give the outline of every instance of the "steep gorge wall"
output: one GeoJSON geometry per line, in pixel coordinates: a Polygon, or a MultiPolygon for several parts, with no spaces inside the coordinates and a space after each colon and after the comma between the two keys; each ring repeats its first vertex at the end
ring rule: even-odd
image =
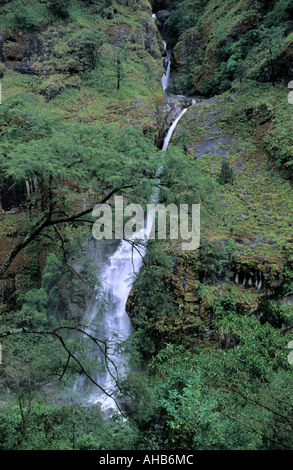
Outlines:
{"type": "MultiPolygon", "coordinates": [[[[128,125],[140,128],[145,135],[151,137],[154,142],[161,140],[166,118],[164,111],[165,103],[160,80],[163,73],[162,54],[164,50],[161,38],[151,16],[152,10],[148,1],[134,2],[118,0],[114,7],[101,9],[100,5],[89,6],[94,22],[94,27],[85,16],[83,23],[79,24],[73,19],[61,19],[45,24],[40,18],[40,27],[33,29],[10,26],[0,31],[0,69],[5,97],[2,110],[6,113],[6,102],[17,93],[24,96],[34,93],[44,115],[55,107],[57,114],[63,113],[67,122],[104,123],[114,123],[118,126],[128,125]],[[114,88],[94,92],[94,84],[89,83],[85,77],[95,68],[102,75],[108,73],[114,88]],[[121,97],[115,93],[115,55],[119,50],[124,51],[126,58],[124,77],[121,86],[121,97]],[[69,93],[69,101],[62,103],[63,93],[69,93]],[[61,105],[55,105],[57,99],[61,99],[61,105]],[[127,90],[124,84],[127,72],[127,90]],[[109,61],[113,57],[113,68],[109,61]]],[[[27,180],[16,184],[11,178],[6,180],[3,174],[0,182],[1,200],[0,262],[4,261],[7,255],[21,235],[17,231],[20,221],[30,217],[33,212],[35,217],[42,208],[42,181],[36,182],[27,180]]],[[[16,289],[25,290],[25,279],[30,277],[32,260],[39,265],[38,278],[40,278],[47,252],[43,251],[39,256],[38,262],[25,252],[20,253],[6,274],[0,288],[0,301],[4,309],[7,302],[14,302],[13,294],[16,289]]],[[[21,118],[12,119],[5,116],[5,120],[1,125],[23,126],[25,121],[21,118]]],[[[89,202],[89,195],[85,194],[83,200],[89,202]]],[[[75,182],[65,182],[71,186],[75,182]]],[[[5,7],[2,1],[0,9],[5,7]]]]}
{"type": "Polygon", "coordinates": [[[292,66],[292,43],[293,17],[290,5],[286,7],[286,2],[273,1],[269,2],[244,0],[238,2],[227,0],[220,3],[215,0],[203,2],[201,6],[196,6],[189,0],[181,1],[176,4],[175,9],[167,23],[173,30],[172,41],[174,48],[173,68],[179,75],[178,88],[182,91],[201,96],[211,96],[228,88],[235,79],[246,76],[264,83],[273,81],[287,83],[293,71],[292,66]],[[257,44],[261,44],[260,50],[251,52],[257,44]],[[270,62],[273,61],[273,69],[270,62]]]}
{"type": "MultiPolygon", "coordinates": [[[[274,129],[274,118],[290,122],[290,108],[287,102],[287,82],[283,82],[285,76],[290,77],[292,64],[287,55],[287,65],[278,76],[279,85],[273,86],[270,77],[265,78],[261,71],[253,85],[246,83],[245,75],[231,83],[224,95],[219,93],[221,78],[217,73],[224,58],[219,55],[222,39],[236,45],[248,32],[259,28],[267,11],[265,2],[219,2],[210,1],[202,13],[197,26],[186,30],[175,40],[172,65],[177,78],[177,92],[185,92],[186,88],[180,88],[180,74],[189,74],[189,92],[200,96],[189,109],[177,126],[172,142],[181,146],[190,157],[198,160],[199,167],[217,182],[223,161],[229,162],[235,183],[220,186],[214,191],[210,191],[209,199],[217,203],[212,213],[201,218],[201,247],[198,253],[181,256],[175,249],[165,248],[173,254],[174,264],[171,274],[164,279],[165,288],[174,303],[170,303],[168,315],[164,308],[152,305],[149,312],[144,299],[149,293],[134,289],[129,299],[128,310],[135,326],[147,325],[151,335],[158,340],[176,342],[196,346],[203,343],[226,346],[228,343],[215,328],[217,306],[222,302],[227,311],[233,304],[239,314],[256,316],[261,322],[272,321],[280,328],[286,328],[282,312],[282,306],[290,296],[290,289],[287,284],[292,268],[292,186],[284,178],[287,174],[268,157],[267,143],[274,129]],[[213,273],[212,259],[221,266],[213,273]],[[212,86],[204,91],[202,85],[210,80],[212,86]],[[270,301],[275,305],[276,313],[269,312],[270,301]],[[213,96],[208,99],[202,99],[204,94],[213,96]],[[270,82],[264,89],[263,81],[270,82]],[[231,259],[224,263],[225,255],[231,259]],[[280,110],[276,103],[281,103],[280,110]]],[[[280,50],[275,59],[278,69],[284,58],[284,51],[280,50]]],[[[290,33],[290,17],[285,30],[290,33]]],[[[288,156],[292,149],[288,141],[288,156]]],[[[285,49],[290,50],[291,39],[285,49]]],[[[168,18],[164,25],[168,29],[168,18]]]]}

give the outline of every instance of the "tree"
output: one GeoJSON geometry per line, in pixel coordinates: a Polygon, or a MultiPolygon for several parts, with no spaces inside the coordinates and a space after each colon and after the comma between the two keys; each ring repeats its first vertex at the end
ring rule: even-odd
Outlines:
{"type": "Polygon", "coordinates": [[[0,111],[6,124],[3,128],[2,156],[0,162],[0,168],[6,178],[13,178],[14,182],[26,181],[30,178],[37,180],[37,197],[42,203],[41,211],[35,207],[33,220],[26,219],[19,229],[22,234],[0,267],[0,277],[2,277],[20,251],[45,234],[51,237],[51,241],[60,242],[60,226],[66,224],[71,226],[77,222],[81,224],[94,222],[94,218],[85,220],[85,216],[91,214],[95,204],[109,201],[114,194],[123,195],[139,203],[144,203],[149,200],[153,188],[156,183],[154,176],[158,163],[155,157],[158,151],[148,139],[137,129],[122,130],[118,131],[110,127],[106,130],[90,127],[82,124],[68,125],[52,115],[43,113],[38,121],[32,106],[39,107],[38,98],[28,95],[14,98],[1,107],[0,111]],[[86,208],[82,210],[79,204],[72,206],[72,201],[78,200],[78,193],[92,194],[86,208]],[[16,125],[10,122],[17,117],[16,125]]]}
{"type": "Polygon", "coordinates": [[[223,185],[226,184],[233,184],[234,177],[233,172],[229,164],[230,163],[225,160],[222,162],[221,171],[218,178],[219,183],[223,185]]]}
{"type": "Polygon", "coordinates": [[[263,56],[266,61],[265,68],[269,73],[272,84],[274,86],[277,78],[276,59],[280,51],[282,42],[283,34],[283,29],[280,27],[273,27],[267,28],[263,26],[259,29],[260,49],[263,56]]]}
{"type": "Polygon", "coordinates": [[[117,90],[121,89],[120,88],[121,82],[125,75],[123,65],[126,59],[126,52],[123,50],[125,49],[118,48],[117,52],[116,53],[116,68],[117,86],[117,90]]]}
{"type": "Polygon", "coordinates": [[[213,243],[207,243],[201,244],[199,255],[198,266],[200,277],[205,283],[208,279],[213,281],[217,279],[223,271],[228,261],[229,256],[225,247],[219,244],[213,243]]]}
{"type": "Polygon", "coordinates": [[[229,449],[292,449],[292,430],[293,426],[292,403],[292,372],[286,360],[286,340],[280,331],[267,324],[264,328],[257,319],[239,314],[235,309],[235,305],[228,297],[221,302],[218,329],[233,338],[236,347],[222,349],[212,348],[200,350],[186,349],[181,345],[165,344],[153,359],[150,368],[152,374],[149,385],[153,387],[155,409],[150,397],[150,409],[146,403],[145,422],[138,423],[142,429],[150,419],[152,429],[157,429],[157,434],[160,444],[170,449],[222,450],[229,449]]]}
{"type": "Polygon", "coordinates": [[[293,1],[291,0],[289,0],[286,8],[285,12],[288,16],[291,21],[293,17],[293,1]]]}
{"type": "Polygon", "coordinates": [[[51,13],[55,16],[59,17],[63,19],[68,19],[69,17],[68,6],[68,2],[65,0],[49,0],[48,9],[50,13],[51,13]]]}
{"type": "Polygon", "coordinates": [[[14,24],[16,28],[22,28],[30,30],[38,30],[39,28],[39,24],[35,17],[31,13],[21,2],[20,0],[14,0],[9,6],[8,4],[8,9],[12,12],[14,24]]]}
{"type": "Polygon", "coordinates": [[[245,75],[247,67],[246,68],[245,61],[243,60],[239,60],[241,61],[238,61],[236,69],[234,73],[234,78],[240,80],[240,83],[242,83],[242,81],[245,75]]]}

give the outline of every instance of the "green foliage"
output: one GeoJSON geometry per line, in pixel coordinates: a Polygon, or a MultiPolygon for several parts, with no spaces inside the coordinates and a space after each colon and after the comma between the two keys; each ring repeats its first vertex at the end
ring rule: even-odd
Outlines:
{"type": "Polygon", "coordinates": [[[275,2],[273,2],[273,9],[267,13],[267,14],[264,19],[264,25],[269,28],[274,27],[282,23],[284,23],[290,19],[290,14],[292,14],[292,2],[289,0],[279,0],[275,2]]]}
{"type": "Polygon", "coordinates": [[[78,449],[83,450],[85,442],[94,441],[92,445],[96,449],[100,448],[97,434],[94,439],[91,433],[95,426],[100,427],[102,423],[98,414],[95,419],[93,416],[83,412],[77,405],[73,407],[65,405],[52,405],[41,403],[34,407],[30,414],[26,423],[26,430],[24,435],[22,428],[20,411],[15,405],[11,409],[5,408],[1,408],[0,434],[3,431],[3,439],[1,439],[1,449],[10,450],[71,450],[78,449]]]}
{"type": "Polygon", "coordinates": [[[235,244],[233,239],[232,236],[230,236],[227,242],[227,244],[226,248],[228,253],[230,257],[231,258],[235,250],[235,244]]]}
{"type": "Polygon", "coordinates": [[[289,292],[289,293],[293,291],[293,271],[292,260],[293,262],[292,256],[290,256],[286,263],[284,271],[284,275],[285,281],[283,285],[283,291],[285,295],[289,292]]]}
{"type": "MultiPolygon", "coordinates": [[[[161,172],[160,177],[160,200],[165,204],[173,203],[182,204],[197,204],[204,203],[203,211],[208,205],[210,209],[212,205],[206,195],[207,187],[211,190],[216,187],[214,181],[206,174],[200,170],[195,160],[189,155],[187,155],[177,148],[172,148],[171,144],[164,156],[164,167],[161,172]]],[[[173,136],[174,141],[176,142],[176,136],[173,136]]]]}
{"type": "Polygon", "coordinates": [[[67,180],[76,182],[79,186],[79,190],[92,191],[102,196],[106,187],[109,192],[115,188],[120,189],[128,197],[139,202],[145,203],[152,192],[155,181],[153,177],[158,164],[157,156],[158,152],[151,142],[144,137],[140,130],[131,128],[119,130],[112,126],[102,129],[91,127],[78,123],[69,125],[55,117],[54,113],[43,113],[38,118],[32,107],[41,105],[39,100],[29,94],[9,101],[0,109],[4,122],[10,122],[12,118],[17,118],[17,124],[3,127],[3,146],[5,153],[1,161],[1,168],[7,178],[11,176],[17,181],[24,181],[30,178],[38,178],[40,192],[49,191],[51,200],[51,207],[58,209],[58,203],[69,204],[69,196],[77,197],[76,190],[72,190],[63,182],[67,180]]]}
{"type": "Polygon", "coordinates": [[[230,296],[226,295],[227,296],[220,296],[216,301],[213,306],[213,311],[217,319],[221,319],[227,315],[235,314],[237,305],[235,301],[230,296]]]}
{"type": "Polygon", "coordinates": [[[200,5],[196,2],[191,4],[188,0],[174,2],[171,6],[171,14],[167,22],[175,33],[176,42],[180,35],[191,27],[195,27],[203,33],[200,57],[193,58],[190,65],[180,67],[178,72],[178,86],[190,94],[199,92],[206,96],[212,96],[218,93],[222,93],[231,88],[234,80],[240,80],[240,82],[248,76],[253,77],[263,82],[270,82],[274,85],[279,80],[276,60],[284,44],[283,32],[290,16],[290,1],[284,0],[269,3],[267,13],[263,15],[259,9],[260,5],[254,5],[248,9],[248,5],[232,4],[224,1],[219,7],[214,1],[204,2],[200,5]],[[250,25],[248,30],[240,26],[246,22],[250,25]]]}
{"type": "MultiPolygon", "coordinates": [[[[93,71],[86,73],[83,78],[85,84],[94,88],[100,92],[108,92],[121,91],[122,86],[129,73],[132,73],[128,70],[128,55],[125,49],[120,47],[111,47],[107,45],[104,51],[102,46],[100,54],[95,52],[94,64],[99,66],[93,71]]],[[[102,34],[100,38],[104,38],[102,34]]],[[[94,50],[96,52],[96,44],[94,50]]]]}
{"type": "Polygon", "coordinates": [[[204,281],[208,279],[212,280],[212,281],[217,279],[221,273],[225,270],[229,257],[226,247],[220,244],[216,243],[204,243],[200,248],[199,258],[198,262],[198,266],[200,274],[204,281]]]}
{"type": "Polygon", "coordinates": [[[229,419],[229,417],[222,414],[222,410],[219,401],[211,391],[210,386],[200,372],[177,371],[170,374],[168,379],[160,389],[160,403],[164,410],[164,414],[161,418],[167,430],[167,440],[169,448],[178,449],[186,449],[207,450],[248,449],[256,444],[252,434],[243,427],[229,419]]]}
{"type": "Polygon", "coordinates": [[[199,18],[200,14],[209,0],[186,0],[180,1],[175,1],[170,4],[170,15],[167,21],[167,26],[172,32],[172,40],[179,37],[184,31],[197,25],[199,18]]]}
{"type": "Polygon", "coordinates": [[[14,27],[16,28],[32,30],[39,30],[39,23],[34,13],[29,9],[19,0],[16,0],[8,4],[7,11],[12,17],[12,22],[14,27]]]}
{"type": "Polygon", "coordinates": [[[20,295],[19,301],[22,302],[22,307],[19,314],[21,319],[27,323],[25,324],[31,325],[36,328],[47,325],[47,308],[48,297],[45,289],[41,288],[42,289],[33,289],[29,291],[24,295],[23,300],[20,295]]]}
{"type": "Polygon", "coordinates": [[[260,45],[254,50],[265,63],[264,64],[264,69],[268,75],[268,79],[275,85],[277,77],[277,72],[276,68],[275,61],[281,49],[283,41],[283,27],[273,27],[267,28],[263,26],[258,29],[259,31],[260,45]]]}
{"type": "Polygon", "coordinates": [[[232,184],[234,180],[234,176],[233,171],[230,166],[229,164],[230,163],[225,160],[224,160],[221,167],[221,171],[219,175],[218,180],[220,184],[232,184]]]}
{"type": "Polygon", "coordinates": [[[277,110],[274,120],[274,124],[265,137],[265,140],[268,152],[271,157],[276,163],[277,167],[281,170],[292,180],[293,150],[293,139],[291,131],[290,133],[291,113],[291,106],[286,102],[286,108],[281,108],[277,110]]]}
{"type": "Polygon", "coordinates": [[[48,4],[48,8],[49,12],[53,14],[53,15],[66,20],[67,19],[69,18],[68,6],[68,2],[65,0],[49,0],[48,4]]]}
{"type": "Polygon", "coordinates": [[[251,378],[270,379],[272,373],[279,369],[286,368],[286,348],[288,341],[283,337],[281,332],[268,323],[262,324],[255,318],[250,318],[243,316],[235,315],[233,312],[223,317],[219,324],[219,329],[231,335],[235,335],[236,340],[240,342],[241,346],[237,348],[236,356],[237,360],[243,361],[243,367],[246,372],[249,373],[251,378]]]}
{"type": "Polygon", "coordinates": [[[292,399],[290,389],[292,378],[284,360],[285,342],[280,332],[270,327],[263,328],[256,319],[239,317],[232,312],[235,308],[228,297],[223,303],[231,309],[222,326],[227,333],[225,325],[230,326],[229,335],[237,335],[236,341],[237,347],[227,350],[204,351],[196,355],[184,349],[181,345],[167,344],[152,360],[153,379],[144,378],[144,394],[134,382],[132,392],[138,394],[135,399],[139,404],[135,413],[130,415],[130,424],[135,423],[138,435],[147,439],[156,428],[156,441],[159,448],[172,449],[206,450],[245,449],[277,449],[290,448],[292,441],[290,421],[292,417],[292,399]],[[143,406],[144,414],[140,411],[143,406]]]}
{"type": "Polygon", "coordinates": [[[79,51],[80,56],[87,59],[92,69],[95,68],[98,62],[98,55],[97,50],[102,44],[107,42],[107,36],[103,32],[99,31],[99,32],[95,31],[92,31],[84,33],[80,46],[79,51]]]}
{"type": "MultiPolygon", "coordinates": [[[[171,256],[163,251],[158,249],[157,242],[148,244],[148,250],[144,262],[144,266],[140,274],[135,281],[133,286],[136,293],[136,297],[134,302],[130,301],[128,309],[133,311],[131,315],[135,329],[141,332],[144,336],[151,338],[156,342],[161,342],[162,338],[172,336],[175,342],[176,334],[170,327],[170,320],[179,315],[179,311],[178,306],[172,297],[170,290],[171,288],[170,283],[171,269],[173,264],[171,256]]],[[[143,352],[149,355],[151,351],[148,346],[149,340],[143,345],[143,352]]]]}
{"type": "Polygon", "coordinates": [[[58,312],[60,308],[60,294],[62,277],[64,273],[64,266],[54,253],[48,255],[45,268],[42,274],[42,288],[47,294],[47,312],[48,316],[57,317],[58,312]]]}
{"type": "Polygon", "coordinates": [[[292,376],[285,359],[287,342],[279,331],[268,325],[264,327],[255,319],[239,316],[234,313],[235,307],[227,297],[223,302],[230,311],[222,321],[223,332],[228,333],[238,346],[225,351],[220,349],[195,355],[188,352],[183,352],[181,348],[168,348],[169,354],[165,354],[163,364],[159,353],[153,363],[156,373],[161,379],[156,388],[158,402],[157,422],[162,424],[162,437],[169,448],[208,449],[251,449],[290,448],[292,441],[290,421],[292,417],[292,397],[290,391],[292,376]]]}
{"type": "Polygon", "coordinates": [[[262,312],[262,316],[260,320],[262,324],[266,323],[266,322],[270,323],[273,327],[278,328],[282,328],[285,324],[287,328],[291,328],[293,325],[293,307],[289,305],[283,304],[276,300],[268,299],[264,299],[261,303],[260,308],[262,312]]]}

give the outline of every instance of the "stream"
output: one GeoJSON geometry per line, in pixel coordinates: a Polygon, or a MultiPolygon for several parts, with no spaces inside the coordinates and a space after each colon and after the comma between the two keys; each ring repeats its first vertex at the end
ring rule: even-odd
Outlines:
{"type": "MultiPolygon", "coordinates": [[[[132,278],[134,274],[139,272],[146,249],[140,247],[139,252],[133,249],[133,245],[126,240],[122,240],[104,264],[99,276],[101,280],[106,303],[101,303],[99,296],[95,297],[85,312],[84,319],[88,325],[88,333],[95,332],[90,326],[99,323],[99,332],[108,342],[107,351],[111,356],[111,360],[107,365],[106,371],[99,373],[95,379],[108,394],[103,393],[97,387],[89,386],[84,378],[76,382],[74,387],[75,391],[83,395],[88,403],[99,405],[103,416],[111,416],[113,410],[117,410],[117,405],[111,394],[115,387],[115,383],[118,377],[123,377],[127,372],[127,365],[123,356],[123,351],[115,352],[116,346],[131,335],[132,329],[130,321],[126,311],[126,303],[132,287],[132,278]]],[[[187,110],[183,105],[185,97],[181,95],[170,95],[166,93],[171,74],[171,52],[167,48],[167,42],[162,38],[166,53],[164,60],[165,72],[161,80],[166,102],[171,102],[178,112],[164,139],[162,150],[167,150],[172,135],[179,121],[187,110]]],[[[151,230],[154,216],[150,214],[146,222],[143,232],[134,234],[134,238],[147,240],[151,230]]],[[[101,362],[103,354],[96,354],[96,360],[101,362]]],[[[154,22],[157,16],[153,14],[154,22]]]]}

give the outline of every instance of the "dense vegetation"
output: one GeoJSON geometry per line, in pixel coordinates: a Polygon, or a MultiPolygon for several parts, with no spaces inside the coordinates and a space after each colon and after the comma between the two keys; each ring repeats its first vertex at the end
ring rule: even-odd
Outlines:
{"type": "Polygon", "coordinates": [[[288,83],[292,77],[293,5],[291,0],[261,1],[152,1],[154,11],[171,8],[164,27],[174,51],[172,63],[176,90],[189,95],[217,99],[198,102],[182,117],[167,153],[158,150],[166,127],[166,108],[161,86],[163,46],[147,0],[81,0],[63,1],[14,0],[2,2],[0,22],[0,69],[3,101],[0,107],[0,305],[2,358],[0,380],[0,450],[72,449],[93,450],[171,449],[210,450],[287,450],[293,448],[292,364],[288,363],[288,343],[293,340],[292,292],[293,288],[292,225],[292,107],[287,103],[288,83]],[[96,373],[107,366],[116,352],[99,340],[99,318],[95,333],[87,334],[84,320],[70,308],[73,290],[82,310],[86,296],[103,294],[94,260],[81,256],[95,220],[91,213],[96,203],[110,202],[116,194],[145,207],[158,184],[157,170],[163,166],[160,175],[160,202],[165,203],[201,203],[201,248],[193,252],[180,252],[177,241],[150,242],[141,272],[135,278],[127,309],[135,331],[124,345],[115,344],[119,352],[123,346],[130,369],[126,379],[118,378],[114,396],[120,411],[104,421],[97,405],[85,407],[82,396],[73,390],[80,375],[97,388],[96,373]],[[105,353],[106,363],[96,363],[88,353],[93,347],[105,353]],[[202,143],[215,143],[213,152],[201,148],[202,143]]]}

